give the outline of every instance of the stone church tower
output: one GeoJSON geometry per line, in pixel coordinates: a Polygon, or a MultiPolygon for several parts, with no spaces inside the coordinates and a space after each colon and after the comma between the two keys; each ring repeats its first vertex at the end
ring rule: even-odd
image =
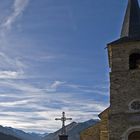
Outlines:
{"type": "Polygon", "coordinates": [[[129,0],[123,25],[121,34],[120,39],[117,40],[108,44],[109,63],[111,71],[110,74],[110,98],[109,121],[109,140],[140,140],[140,10],[138,2],[138,0],[129,0]]]}
{"type": "Polygon", "coordinates": [[[81,132],[80,137],[81,140],[140,140],[140,9],[139,5],[138,0],[128,0],[128,4],[124,20],[120,38],[117,40],[112,42],[107,45],[109,60],[109,64],[111,72],[110,73],[110,107],[108,108],[99,115],[101,121],[95,125],[81,132]]]}

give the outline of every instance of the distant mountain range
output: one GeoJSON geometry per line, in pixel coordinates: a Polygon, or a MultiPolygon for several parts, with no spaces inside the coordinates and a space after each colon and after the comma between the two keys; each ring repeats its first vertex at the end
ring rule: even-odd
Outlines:
{"type": "MultiPolygon", "coordinates": [[[[48,133],[43,134],[29,133],[27,133],[23,131],[9,127],[6,127],[0,126],[0,140],[59,140],[58,136],[61,132],[61,129],[53,133],[47,134],[48,133]]],[[[66,129],[69,136],[69,140],[80,140],[80,132],[89,127],[97,123],[100,120],[91,120],[81,123],[72,122],[72,123],[66,126],[66,129]]]]}
{"type": "MultiPolygon", "coordinates": [[[[6,127],[0,126],[0,133],[2,133],[8,135],[13,136],[20,139],[21,140],[42,140],[42,137],[36,134],[32,133],[27,133],[21,130],[15,129],[10,127],[6,127]]],[[[4,140],[2,139],[1,138],[0,136],[0,139],[1,140],[4,140]]],[[[11,140],[10,138],[9,140],[11,140]]]]}

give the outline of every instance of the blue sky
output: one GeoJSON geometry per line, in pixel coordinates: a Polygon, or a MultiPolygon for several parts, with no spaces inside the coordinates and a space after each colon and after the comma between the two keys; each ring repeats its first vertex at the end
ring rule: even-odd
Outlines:
{"type": "Polygon", "coordinates": [[[94,118],[109,105],[109,74],[107,50],[105,48],[106,44],[119,37],[124,14],[127,3],[127,0],[120,1],[116,0],[51,0],[1,0],[0,11],[0,109],[0,124],[6,126],[10,126],[30,132],[52,132],[60,128],[61,124],[62,123],[54,121],[55,117],[60,117],[62,110],[66,112],[68,116],[79,122],[88,120],[94,118]]]}

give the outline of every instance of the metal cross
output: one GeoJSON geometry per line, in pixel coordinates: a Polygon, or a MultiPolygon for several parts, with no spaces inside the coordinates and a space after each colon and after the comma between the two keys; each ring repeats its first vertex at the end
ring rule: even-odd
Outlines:
{"type": "Polygon", "coordinates": [[[65,122],[68,120],[72,120],[72,118],[66,118],[65,113],[66,112],[62,112],[62,117],[61,118],[57,118],[54,120],[58,120],[62,121],[62,128],[61,133],[62,135],[66,135],[66,133],[65,122]]]}

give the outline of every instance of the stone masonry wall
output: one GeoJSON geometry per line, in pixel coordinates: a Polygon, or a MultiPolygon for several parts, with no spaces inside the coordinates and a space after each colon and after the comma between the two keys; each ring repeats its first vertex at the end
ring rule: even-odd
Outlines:
{"type": "Polygon", "coordinates": [[[100,122],[92,127],[89,128],[85,130],[81,133],[81,137],[80,140],[108,140],[109,136],[108,129],[108,114],[109,110],[108,112],[109,109],[105,110],[104,112],[102,112],[100,116],[101,120],[100,122]]]}
{"type": "Polygon", "coordinates": [[[100,140],[100,133],[99,126],[100,128],[100,123],[97,124],[89,128],[82,132],[80,136],[80,140],[100,140]]]}
{"type": "Polygon", "coordinates": [[[140,99],[140,69],[133,70],[129,70],[129,55],[134,52],[136,52],[135,53],[140,51],[140,42],[130,42],[132,43],[127,43],[111,46],[111,50],[112,52],[111,60],[112,64],[111,63],[110,83],[110,103],[109,122],[109,140],[124,140],[123,135],[129,128],[137,126],[140,126],[140,120],[135,118],[140,118],[140,113],[133,112],[133,111],[129,109],[129,103],[135,99],[140,99]]]}

